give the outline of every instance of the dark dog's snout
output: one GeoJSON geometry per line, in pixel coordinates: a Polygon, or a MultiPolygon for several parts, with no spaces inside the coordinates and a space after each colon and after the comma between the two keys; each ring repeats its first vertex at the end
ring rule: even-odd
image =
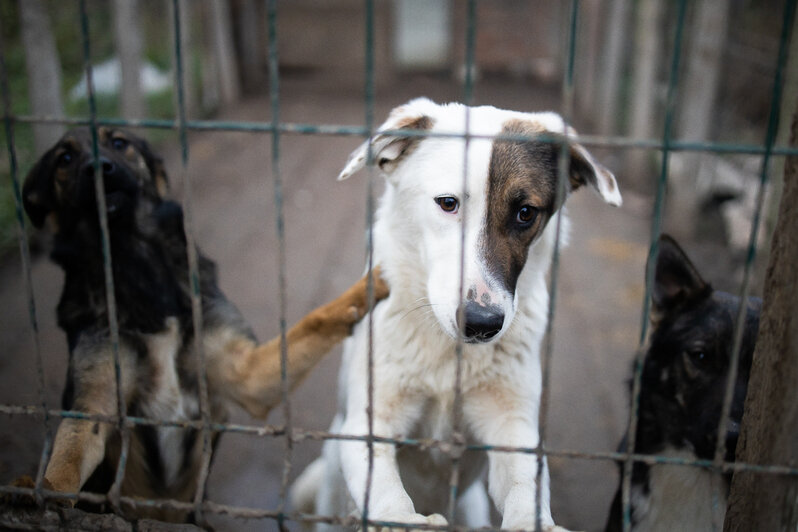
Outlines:
{"type": "Polygon", "coordinates": [[[79,167],[80,181],[78,193],[85,205],[93,205],[96,200],[94,183],[96,168],[100,168],[104,185],[105,202],[108,215],[117,219],[124,213],[131,213],[136,201],[138,184],[134,176],[126,166],[115,162],[101,154],[97,160],[89,160],[79,167]]]}
{"type": "MultiPolygon", "coordinates": [[[[108,177],[113,176],[117,170],[117,166],[111,161],[105,157],[101,156],[99,159],[99,165],[102,172],[103,176],[108,177]]],[[[81,168],[81,175],[89,178],[93,178],[95,173],[95,161],[91,160],[85,163],[81,168]]]]}
{"type": "Polygon", "coordinates": [[[466,340],[472,342],[484,342],[489,340],[499,333],[504,323],[504,312],[499,306],[484,306],[470,300],[465,306],[462,318],[465,322],[463,329],[466,340]]]}

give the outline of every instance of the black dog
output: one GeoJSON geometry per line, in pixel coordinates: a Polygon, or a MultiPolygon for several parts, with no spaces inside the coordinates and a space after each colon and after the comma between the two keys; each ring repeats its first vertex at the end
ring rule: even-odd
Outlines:
{"type": "MultiPolygon", "coordinates": [[[[36,228],[47,224],[54,234],[52,259],[65,270],[64,288],[57,308],[58,324],[67,334],[70,358],[63,408],[113,418],[118,412],[113,348],[110,342],[103,253],[95,183],[95,168],[101,168],[110,238],[110,251],[118,324],[122,395],[128,415],[173,422],[199,419],[198,361],[191,305],[191,287],[181,205],[166,198],[169,182],[162,162],[143,139],[121,131],[101,127],[98,131],[99,161],[94,158],[90,130],[80,129],[69,132],[39,160],[26,179],[23,190],[25,209],[36,228]]],[[[234,401],[256,417],[265,417],[281,398],[279,338],[260,345],[238,310],[219,290],[214,263],[198,251],[200,296],[203,327],[201,341],[207,369],[210,414],[214,423],[226,420],[226,401],[234,401]]],[[[202,437],[198,430],[177,427],[138,425],[132,430],[129,457],[121,490],[123,495],[191,501],[196,488],[202,453],[202,437]]],[[[112,423],[66,418],[60,423],[45,475],[45,487],[71,494],[81,489],[105,494],[111,485],[120,453],[120,435],[112,423]]],[[[339,298],[307,315],[287,333],[288,379],[291,386],[299,382],[330,348],[349,334],[352,326],[368,311],[366,281],[362,279],[339,298]]],[[[141,510],[130,513],[184,521],[186,512],[141,510]]],[[[377,277],[374,292],[378,299],[388,294],[385,286],[377,277]]]]}
{"type": "MultiPolygon", "coordinates": [[[[664,235],[660,239],[652,297],[652,329],[643,367],[639,405],[639,415],[634,452],[692,459],[713,459],[734,338],[734,324],[741,302],[739,297],[712,289],[672,238],[664,235]]],[[[638,531],[712,530],[713,513],[721,525],[731,475],[720,476],[696,467],[673,465],[650,466],[635,462],[632,474],[631,507],[632,529],[638,531]]],[[[738,372],[726,435],[726,460],[733,462],[758,327],[761,299],[748,298],[738,372]]],[[[622,531],[621,487],[619,487],[612,505],[606,531],[622,531]]],[[[621,452],[627,449],[622,441],[621,452]]]]}

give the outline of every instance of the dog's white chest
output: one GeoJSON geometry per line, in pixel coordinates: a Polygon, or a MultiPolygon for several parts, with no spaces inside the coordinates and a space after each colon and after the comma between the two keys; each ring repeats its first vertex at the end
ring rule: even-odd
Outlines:
{"type": "MultiPolygon", "coordinates": [[[[168,318],[165,331],[146,337],[148,356],[148,363],[143,370],[149,372],[147,380],[151,388],[149,394],[141,402],[142,413],[147,417],[161,421],[183,421],[189,419],[191,411],[197,411],[197,406],[182,392],[177,366],[181,341],[180,328],[176,318],[168,318]]],[[[176,481],[183,459],[185,429],[177,427],[158,427],[156,431],[159,454],[163,464],[165,481],[169,485],[176,481]]]]}
{"type": "MultiPolygon", "coordinates": [[[[394,315],[401,319],[401,312],[393,315],[388,307],[378,307],[375,316],[375,341],[373,354],[374,413],[394,425],[384,436],[418,440],[453,441],[457,422],[458,437],[469,443],[487,443],[478,436],[471,425],[474,419],[463,411],[463,403],[477,390],[504,387],[504,374],[522,374],[527,369],[519,364],[519,355],[507,352],[523,349],[523,345],[514,343],[515,333],[507,334],[499,344],[465,345],[458,361],[455,343],[443,335],[415,334],[406,321],[393,322],[394,315]],[[456,385],[458,370],[460,374],[460,390],[458,394],[456,385]]],[[[435,448],[420,450],[414,446],[401,446],[397,451],[396,459],[403,485],[421,513],[443,512],[447,506],[452,470],[451,456],[435,448]]],[[[349,393],[363,387],[368,353],[364,339],[366,326],[358,326],[345,352],[345,364],[348,368],[349,378],[347,386],[349,393]]],[[[480,479],[487,463],[486,453],[467,452],[458,465],[461,492],[480,479]]],[[[529,378],[525,385],[534,387],[534,378],[529,378]]],[[[355,409],[360,410],[366,404],[359,404],[355,409]]]]}
{"type": "MultiPolygon", "coordinates": [[[[644,493],[642,487],[634,488],[632,495],[634,532],[709,531],[722,529],[726,505],[726,488],[723,478],[716,474],[694,467],[664,464],[653,466],[649,469],[649,493],[644,493]]],[[[668,449],[661,455],[675,458],[692,459],[697,458],[693,453],[682,450],[668,449]]]]}
{"type": "Polygon", "coordinates": [[[453,413],[454,395],[453,390],[445,391],[442,390],[441,393],[430,396],[426,402],[421,417],[409,436],[415,438],[431,438],[435,439],[450,438],[453,430],[453,413]]]}
{"type": "MultiPolygon", "coordinates": [[[[416,446],[398,448],[397,461],[405,489],[415,502],[417,511],[424,513],[441,512],[448,502],[449,488],[452,472],[452,456],[436,448],[420,450],[416,446]]],[[[422,415],[408,436],[414,439],[444,441],[454,441],[453,393],[443,393],[427,399],[422,415]]],[[[461,493],[479,479],[485,469],[487,461],[485,453],[469,452],[463,457],[458,466],[459,490],[461,493]]],[[[464,423],[459,428],[465,441],[475,441],[464,423]]]]}

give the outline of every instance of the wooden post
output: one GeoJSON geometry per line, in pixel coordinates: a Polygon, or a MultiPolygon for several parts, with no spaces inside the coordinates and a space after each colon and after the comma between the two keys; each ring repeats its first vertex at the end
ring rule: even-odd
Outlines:
{"type": "Polygon", "coordinates": [[[257,0],[241,0],[238,5],[237,19],[237,26],[234,30],[240,52],[239,62],[243,88],[250,93],[256,93],[265,87],[266,79],[266,45],[261,35],[265,17],[259,9],[264,3],[257,0]]]}
{"type": "MultiPolygon", "coordinates": [[[[686,69],[682,86],[683,102],[680,106],[679,127],[677,131],[677,138],[684,141],[701,142],[710,141],[713,134],[711,127],[718,122],[715,118],[717,114],[715,103],[718,97],[721,74],[723,70],[731,4],[730,0],[704,0],[696,3],[694,16],[691,25],[691,40],[688,53],[684,56],[686,69]]],[[[677,237],[688,239],[694,237],[704,199],[699,192],[698,179],[702,159],[706,158],[706,154],[699,152],[686,152],[679,155],[681,162],[679,171],[673,173],[668,193],[669,231],[677,237]]]]}
{"type": "MultiPolygon", "coordinates": [[[[763,296],[763,307],[758,338],[754,356],[736,458],[738,462],[798,467],[798,312],[798,203],[798,156],[787,159],[784,174],[784,186],[772,242],[763,296]]],[[[724,527],[724,532],[761,530],[795,532],[798,521],[798,477],[739,471],[733,477],[724,527]]],[[[790,146],[798,146],[798,113],[793,118],[790,146]]]]}
{"type": "MultiPolygon", "coordinates": [[[[188,0],[178,0],[180,15],[179,25],[180,31],[180,42],[183,70],[184,101],[187,118],[195,118],[199,109],[195,72],[192,59],[195,43],[194,28],[196,3],[188,0]]],[[[172,45],[172,55],[173,73],[176,73],[176,56],[174,48],[174,44],[176,37],[174,30],[174,15],[173,4],[169,1],[170,21],[170,41],[172,45]]],[[[172,81],[177,88],[177,77],[172,81]]],[[[175,101],[175,109],[177,109],[177,101],[175,101]]]]}
{"type": "Polygon", "coordinates": [[[112,6],[115,34],[115,42],[120,63],[121,75],[120,98],[121,113],[124,118],[144,118],[146,114],[146,104],[141,84],[141,72],[143,64],[143,42],[141,34],[141,26],[139,22],[139,0],[113,0],[112,6]]]}
{"type": "MultiPolygon", "coordinates": [[[[639,0],[634,23],[635,29],[633,59],[633,86],[630,107],[631,117],[629,134],[636,140],[649,140],[655,137],[659,127],[655,109],[657,100],[657,75],[661,62],[661,57],[664,13],[665,3],[655,0],[639,0]]],[[[637,149],[627,151],[626,175],[628,180],[644,185],[652,181],[654,156],[652,151],[637,149]]]]}
{"type": "Polygon", "coordinates": [[[620,82],[623,76],[624,59],[630,8],[630,0],[611,0],[607,22],[606,44],[603,48],[602,73],[599,79],[598,114],[598,132],[603,135],[613,135],[619,132],[619,122],[620,82]]]}
{"type": "MultiPolygon", "coordinates": [[[[62,84],[62,75],[60,62],[45,3],[40,0],[19,1],[19,10],[22,40],[26,59],[26,67],[28,78],[28,91],[33,114],[37,116],[63,117],[62,84]]],[[[61,136],[66,129],[62,124],[35,124],[33,128],[36,153],[42,153],[53,145],[61,136]]]]}
{"type": "Polygon", "coordinates": [[[223,105],[229,105],[236,102],[241,94],[238,66],[236,61],[230,5],[226,0],[210,0],[210,25],[220,93],[220,100],[223,105]]]}

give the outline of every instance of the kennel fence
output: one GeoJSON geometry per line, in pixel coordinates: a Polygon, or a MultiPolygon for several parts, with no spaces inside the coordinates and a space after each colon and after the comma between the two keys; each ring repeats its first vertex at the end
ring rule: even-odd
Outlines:
{"type": "MultiPolygon", "coordinates": [[[[103,125],[177,130],[179,136],[185,187],[183,202],[185,208],[194,327],[199,332],[202,327],[190,175],[185,171],[189,161],[188,131],[228,131],[265,133],[271,135],[271,171],[274,181],[274,204],[278,237],[280,335],[285,345],[286,328],[286,261],[280,150],[282,135],[348,136],[369,139],[375,131],[375,1],[365,0],[365,120],[362,127],[281,122],[280,117],[280,79],[277,34],[277,0],[267,0],[270,99],[272,116],[271,122],[240,122],[187,119],[184,80],[185,53],[181,46],[181,1],[172,0],[177,111],[176,120],[124,120],[98,117],[92,79],[91,44],[86,1],[78,0],[83,51],[88,87],[89,115],[79,119],[16,115],[12,111],[5,52],[0,48],[0,82],[2,91],[4,123],[19,231],[20,259],[23,265],[30,323],[36,344],[35,360],[39,387],[39,404],[0,404],[0,414],[34,416],[44,419],[45,439],[34,488],[0,486],[0,493],[33,496],[40,504],[52,496],[107,504],[118,509],[123,503],[132,507],[167,508],[191,511],[199,524],[208,514],[223,514],[243,518],[268,518],[282,528],[286,522],[316,522],[432,529],[437,527],[371,521],[368,510],[374,443],[435,448],[450,456],[454,465],[448,517],[453,516],[457,485],[457,465],[463,454],[472,451],[518,452],[536,455],[540,467],[545,456],[619,462],[624,464],[623,483],[624,530],[630,530],[631,463],[672,464],[725,473],[744,470],[779,475],[798,476],[798,468],[724,462],[725,425],[719,422],[715,460],[687,460],[670,457],[617,452],[581,452],[546,447],[549,371],[555,338],[550,329],[557,302],[560,243],[554,249],[550,287],[549,322],[543,352],[543,388],[540,413],[540,445],[526,448],[467,444],[457,437],[450,441],[397,440],[372,434],[350,435],[305,430],[293,425],[286,379],[286,351],[281,351],[284,425],[270,426],[212,422],[209,415],[207,382],[199,339],[194,347],[199,360],[201,420],[167,422],[128,415],[120,395],[116,416],[106,417],[50,408],[44,397],[44,368],[37,338],[38,321],[31,276],[31,256],[23,210],[14,136],[15,124],[56,123],[91,126],[94,153],[98,153],[97,128],[103,125]],[[369,478],[363,517],[308,515],[290,512],[285,507],[293,444],[304,439],[341,439],[366,441],[369,449],[369,478]],[[121,495],[120,489],[128,456],[129,430],[136,425],[185,427],[200,430],[204,439],[202,472],[193,501],[135,499],[121,495]],[[283,438],[285,455],[278,509],[268,510],[215,503],[207,499],[205,491],[211,459],[211,434],[228,432],[283,438]],[[108,494],[65,494],[49,491],[43,487],[44,470],[54,440],[48,421],[61,418],[84,419],[115,424],[122,435],[123,446],[114,484],[108,494]]],[[[649,264],[658,252],[657,238],[662,229],[665,194],[669,173],[669,157],[673,152],[741,153],[761,156],[755,215],[752,222],[740,295],[744,298],[749,294],[772,157],[798,155],[798,150],[775,146],[790,35],[796,10],[796,0],[786,1],[765,138],[761,145],[677,141],[673,132],[688,0],[678,0],[662,136],[657,140],[624,137],[582,136],[579,141],[588,146],[624,149],[646,149],[662,154],[650,232],[649,264]]],[[[117,383],[120,378],[118,326],[116,316],[108,230],[101,169],[96,162],[95,181],[101,225],[109,324],[117,383]]],[[[561,114],[567,123],[573,115],[577,25],[580,12],[580,0],[571,0],[561,114]]],[[[636,358],[632,391],[632,405],[627,436],[629,449],[634,447],[644,343],[648,330],[648,307],[654,268],[647,269],[640,330],[640,344],[636,358]]],[[[469,104],[473,99],[477,0],[468,0],[465,40],[464,101],[469,104]]],[[[728,378],[721,419],[728,418],[742,337],[742,315],[737,317],[732,365],[728,378]]],[[[376,206],[371,178],[367,196],[368,257],[371,264],[373,214],[376,206]]],[[[567,176],[567,160],[560,158],[560,195],[567,176]]],[[[368,397],[373,398],[373,364],[369,358],[368,397]]],[[[462,349],[458,349],[458,371],[454,388],[458,396],[462,349]]],[[[534,502],[540,528],[540,489],[534,502]]],[[[500,137],[500,141],[528,140],[517,136],[500,137]]],[[[420,135],[412,132],[393,132],[398,136],[420,135]]],[[[466,133],[464,143],[476,137],[466,133]]],[[[563,139],[551,138],[550,142],[565,143],[563,139]]],[[[457,428],[456,405],[452,417],[457,428]]],[[[11,526],[2,516],[0,525],[11,526]]],[[[560,232],[560,216],[554,222],[560,232]]]]}

